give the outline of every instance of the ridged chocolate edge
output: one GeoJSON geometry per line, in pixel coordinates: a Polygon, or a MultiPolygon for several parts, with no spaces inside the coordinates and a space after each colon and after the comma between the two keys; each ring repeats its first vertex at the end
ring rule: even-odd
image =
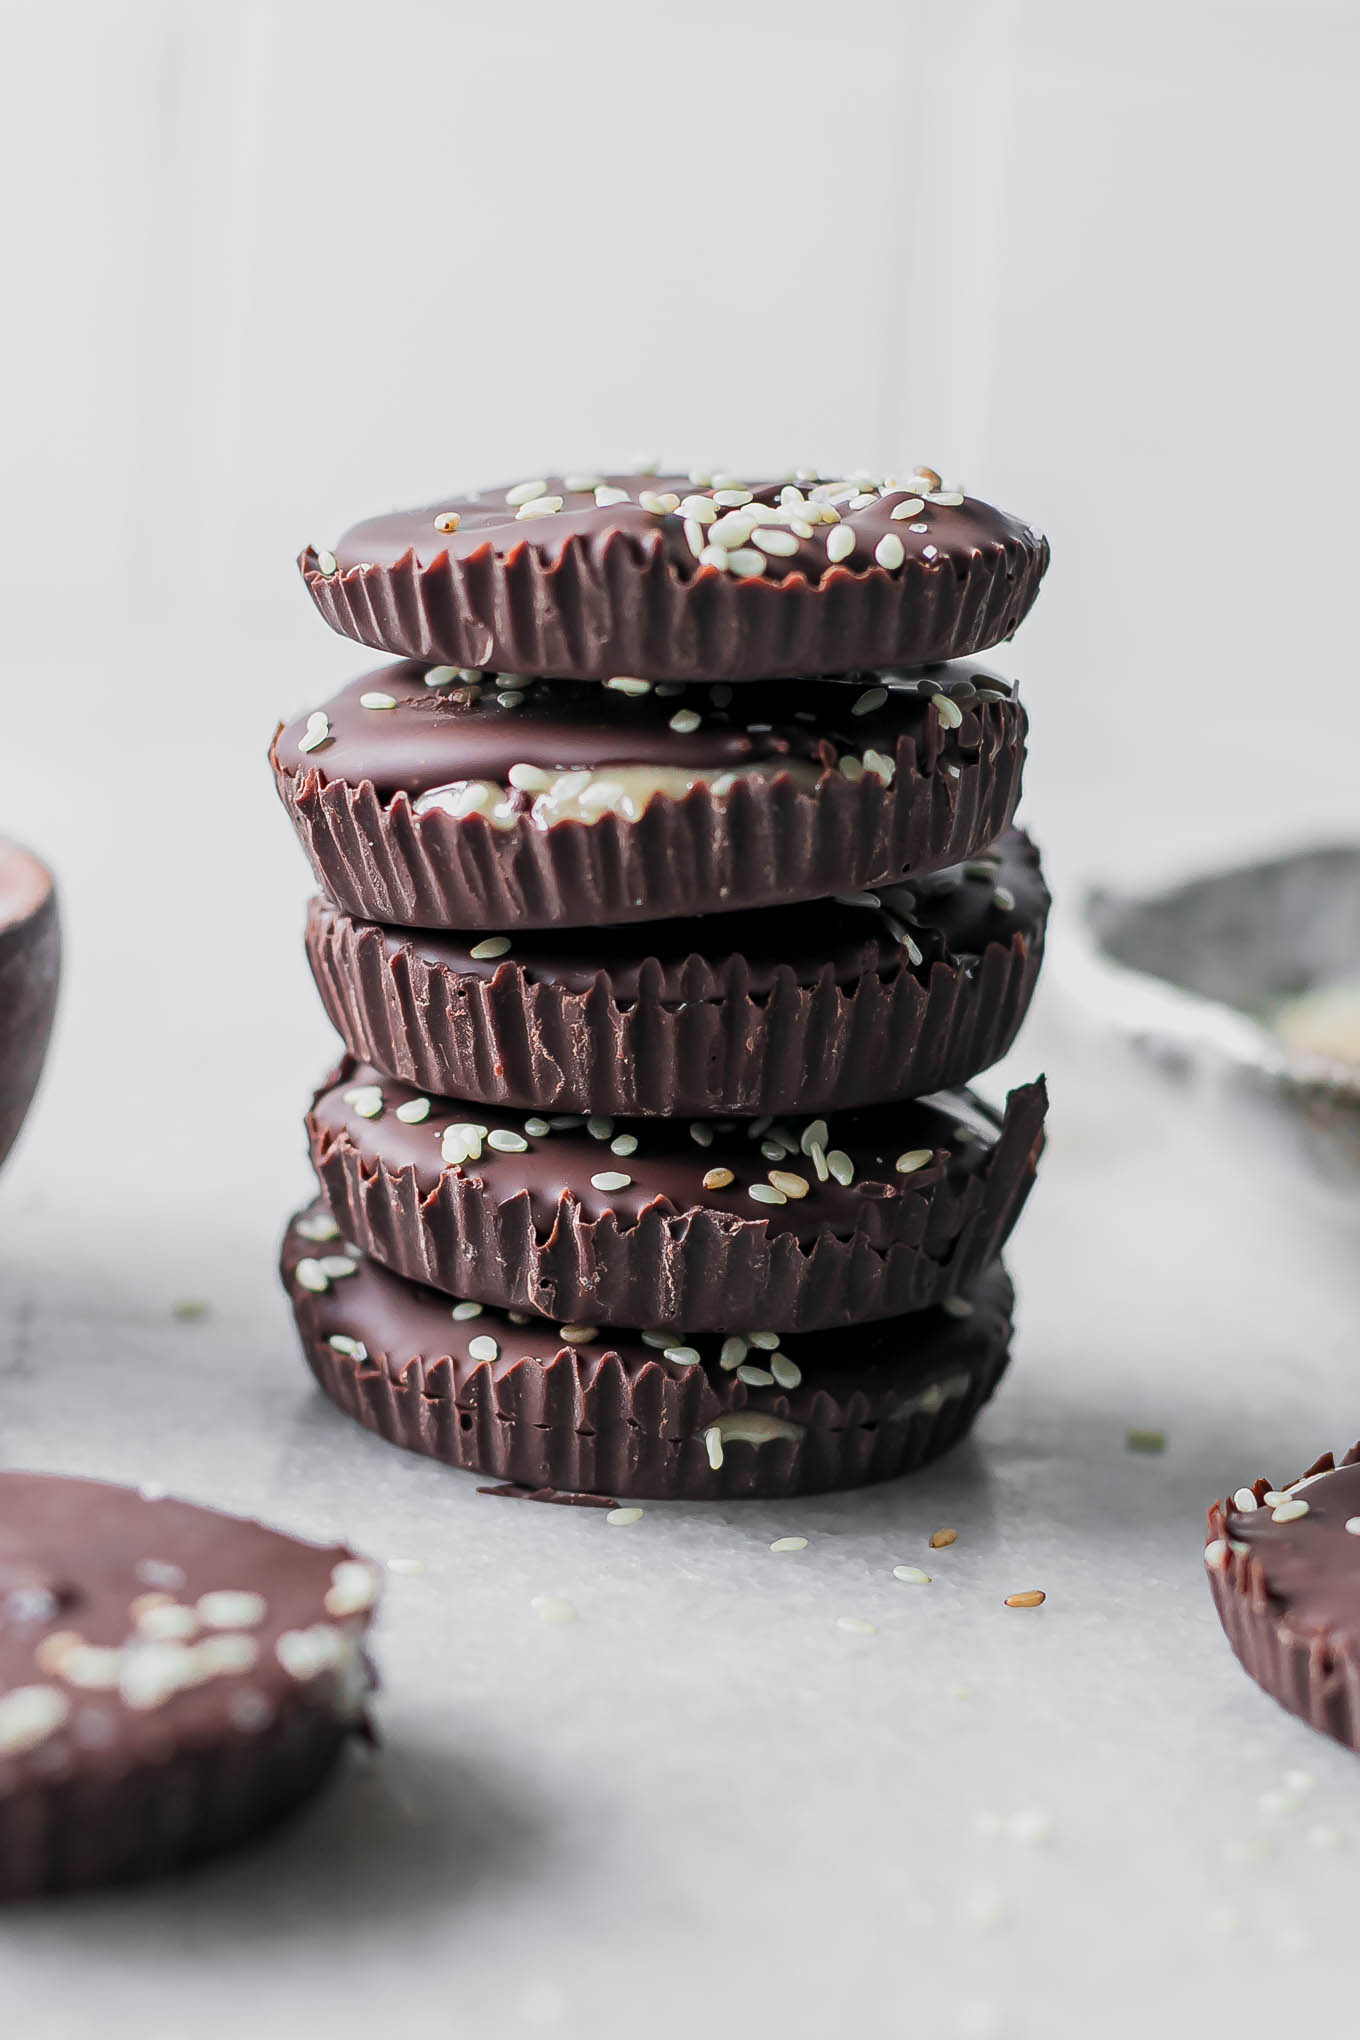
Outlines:
{"type": "Polygon", "coordinates": [[[308,1115],[313,1165],[341,1232],[386,1267],[448,1294],[565,1321],[725,1332],[771,1328],[783,1334],[842,1326],[926,1308],[968,1282],[1000,1254],[1028,1195],[1042,1145],[1048,1094],[1042,1078],[1009,1094],[1001,1133],[986,1162],[956,1190],[943,1181],[930,1192],[920,1239],[877,1248],[862,1233],[844,1238],[827,1231],[805,1246],[790,1232],[770,1234],[767,1223],[702,1207],[680,1216],[652,1208],[631,1227],[621,1229],[611,1212],[589,1221],[573,1198],[562,1197],[548,1236],[539,1236],[526,1195],[498,1203],[471,1177],[447,1168],[432,1193],[422,1194],[414,1169],[364,1171],[354,1145],[343,1134],[328,1143],[308,1115]]]}
{"type": "Polygon", "coordinates": [[[1022,704],[1015,699],[963,702],[961,727],[945,733],[932,706],[920,749],[912,736],[898,738],[892,784],[867,774],[854,784],[833,770],[808,791],[789,777],[743,776],[721,797],[702,785],[679,800],[654,796],[634,821],[611,812],[588,824],[565,820],[542,830],[526,823],[501,831],[479,813],[458,820],[439,810],[417,816],[405,792],[385,803],[371,782],[327,781],[315,766],[293,771],[270,749],[278,789],[322,890],[356,918],[392,925],[480,930],[660,920],[824,897],[967,860],[1005,833],[1020,797],[1027,723],[1022,704]]]}
{"type": "Polygon", "coordinates": [[[373,648],[426,661],[560,677],[599,678],[628,673],[658,680],[733,680],[846,672],[873,665],[916,665],[980,653],[1012,635],[1033,604],[1049,562],[1049,544],[1037,535],[927,562],[912,558],[901,569],[829,567],[814,585],[799,573],[776,582],[741,580],[704,566],[682,580],[660,550],[646,552],[620,533],[600,549],[572,537],[551,563],[526,544],[499,556],[490,545],[461,560],[442,553],[422,567],[412,552],[390,565],[360,564],[323,577],[309,548],[297,562],[316,607],[334,630],[373,648]]]}
{"type": "MultiPolygon", "coordinates": [[[[1328,1638],[1297,1635],[1269,1588],[1265,1568],[1252,1553],[1232,1550],[1227,1520],[1233,1504],[1228,1500],[1214,1503],[1207,1514],[1208,1550],[1222,1542],[1222,1562],[1206,1566],[1211,1594],[1229,1645],[1245,1671],[1276,1702],[1317,1730],[1360,1753],[1360,1653],[1336,1650],[1328,1638]]],[[[1336,1463],[1329,1453],[1307,1470],[1311,1474],[1360,1462],[1360,1443],[1336,1463]]],[[[1264,1478],[1253,1484],[1258,1503],[1271,1485],[1264,1478]]]]}
{"type": "Polygon", "coordinates": [[[493,1106],[683,1117],[829,1110],[905,1099],[963,1084],[1007,1053],[1028,1010],[1043,955],[1043,928],[990,944],[976,957],[930,963],[924,980],[904,962],[891,975],[869,970],[854,984],[838,984],[829,963],[810,985],[781,972],[771,987],[754,990],[748,962],[736,956],[724,967],[722,996],[678,1002],[660,995],[658,974],[642,970],[636,996],[624,1002],[613,996],[604,969],[585,992],[536,981],[510,956],[487,978],[428,963],[408,944],[389,957],[386,930],[342,915],[326,900],[311,901],[305,942],[312,973],[326,1011],[353,1056],[418,1089],[493,1106]]]}
{"type": "Polygon", "coordinates": [[[249,1843],[287,1818],[322,1787],[347,1739],[363,1726],[302,1690],[256,1735],[176,1748],[159,1765],[143,1764],[122,1772],[101,1768],[55,1777],[27,1775],[14,1790],[0,1796],[0,1900],[8,1901],[159,1876],[249,1843]]]}
{"type": "Polygon", "coordinates": [[[347,1415],[388,1442],[447,1464],[530,1489],[648,1499],[718,1500],[765,1499],[858,1487],[908,1473],[946,1452],[967,1434],[1009,1365],[1011,1322],[952,1383],[955,1393],[923,1394],[908,1411],[872,1406],[862,1394],[839,1404],[820,1396],[822,1420],[802,1425],[796,1437],[771,1437],[758,1444],[728,1439],[716,1468],[710,1462],[704,1432],[725,1409],[758,1404],[777,1413],[787,1400],[764,1391],[754,1396],[727,1380],[721,1402],[701,1368],[668,1379],[659,1367],[632,1385],[619,1367],[599,1375],[585,1392],[566,1353],[548,1367],[526,1362],[495,1383],[483,1368],[457,1393],[450,1393],[446,1367],[443,1394],[433,1394],[414,1359],[393,1379],[386,1367],[339,1354],[309,1328],[302,1303],[293,1301],[304,1355],[321,1390],[347,1415]]]}

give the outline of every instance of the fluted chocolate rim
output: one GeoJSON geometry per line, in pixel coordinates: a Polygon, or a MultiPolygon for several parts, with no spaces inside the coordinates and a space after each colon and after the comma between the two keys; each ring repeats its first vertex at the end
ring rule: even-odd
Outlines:
{"type": "MultiPolygon", "coordinates": [[[[1249,1545],[1232,1537],[1229,1519],[1235,1508],[1234,1499],[1217,1501],[1208,1510],[1205,1564],[1211,1594],[1229,1644],[1244,1670],[1269,1696],[1312,1727],[1356,1751],[1360,1751],[1360,1651],[1343,1646],[1326,1634],[1301,1633],[1290,1620],[1290,1610],[1271,1589],[1267,1567],[1249,1545]]],[[[1307,1469],[1304,1479],[1360,1464],[1359,1443],[1338,1461],[1328,1452],[1307,1469]]],[[[1258,1506],[1271,1488],[1271,1482],[1259,1478],[1250,1489],[1258,1506]]]]}
{"type": "Polygon", "coordinates": [[[791,1333],[890,1317],[935,1305],[997,1258],[1029,1194],[1042,1145],[1047,1093],[1043,1078],[1010,1092],[996,1139],[983,1160],[956,1181],[947,1172],[898,1178],[894,1221],[883,1220],[880,1244],[862,1229],[840,1234],[826,1225],[803,1239],[768,1220],[699,1203],[681,1211],[662,1196],[646,1204],[632,1223],[607,1206],[593,1219],[567,1190],[554,1199],[551,1223],[536,1217],[528,1194],[492,1195],[486,1175],[445,1164],[436,1174],[365,1157],[346,1128],[329,1129],[308,1113],[313,1167],[344,1235],[389,1269],[454,1296],[566,1320],[732,1332],[769,1328],[791,1333]]]}
{"type": "MultiPolygon", "coordinates": [[[[306,937],[309,962],[323,1005],[352,1055],[425,1092],[532,1110],[694,1116],[828,1110],[913,1097],[965,1083],[1007,1053],[1027,1012],[1042,960],[1047,891],[1036,915],[972,952],[947,951],[916,964],[899,941],[890,961],[843,982],[829,959],[809,974],[785,965],[756,971],[742,954],[725,954],[720,969],[695,961],[683,999],[671,995],[661,963],[630,961],[627,995],[620,993],[603,962],[587,985],[540,977],[512,951],[489,968],[460,970],[424,955],[418,938],[346,915],[323,897],[310,902],[306,937]]],[[[1022,837],[1013,852],[1037,873],[1037,855],[1022,837]]]]}
{"type": "Polygon", "coordinates": [[[720,797],[701,784],[680,799],[656,794],[634,820],[612,811],[587,824],[569,819],[541,829],[526,821],[503,831],[477,812],[457,819],[438,809],[419,815],[405,791],[384,800],[371,782],[330,779],[316,766],[291,767],[270,747],[278,791],[323,891],[354,918],[391,925],[496,930],[668,919],[825,897],[967,861],[1008,829],[1021,793],[1027,719],[1018,698],[960,701],[958,727],[945,731],[932,704],[922,745],[906,734],[895,743],[891,784],[869,773],[855,782],[830,769],[809,789],[789,774],[744,774],[720,797]]]}
{"type": "Polygon", "coordinates": [[[422,1339],[442,1299],[368,1262],[399,1315],[406,1298],[417,1330],[401,1340],[376,1337],[351,1279],[319,1294],[296,1279],[299,1262],[317,1252],[293,1223],[285,1238],[281,1266],[308,1364],[323,1391],[355,1421],[397,1446],[533,1490],[695,1500],[769,1497],[857,1486],[908,1472],[958,1442],[993,1392],[1008,1363],[1013,1297],[999,1262],[983,1272],[961,1301],[962,1316],[932,1311],[874,1328],[880,1348],[899,1331],[904,1342],[900,1374],[868,1391],[850,1368],[841,1387],[834,1364],[808,1371],[795,1389],[753,1386],[710,1362],[681,1365],[639,1346],[637,1334],[620,1334],[617,1349],[600,1338],[590,1349],[549,1338],[542,1353],[474,1363],[466,1358],[468,1335],[493,1322],[504,1338],[505,1319],[487,1316],[458,1327],[450,1315],[446,1338],[422,1339]],[[364,1338],[333,1329],[349,1325],[364,1338]]]}

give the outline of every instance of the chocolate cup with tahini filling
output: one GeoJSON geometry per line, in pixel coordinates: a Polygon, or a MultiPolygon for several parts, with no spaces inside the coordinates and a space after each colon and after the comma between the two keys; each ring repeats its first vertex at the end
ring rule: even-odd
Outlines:
{"type": "Polygon", "coordinates": [[[535,1491],[692,1500],[764,1498],[853,1487],[911,1471],[960,1441],[995,1388],[1008,1361],[1013,1292],[999,1262],[985,1269],[947,1305],[837,1333],[803,1334],[776,1345],[710,1335],[607,1333],[590,1324],[555,1324],[462,1301],[404,1279],[343,1244],[330,1213],[320,1203],[294,1221],[284,1241],[282,1270],[309,1365],[324,1392],[351,1417],[392,1444],[535,1491]]]}
{"type": "Polygon", "coordinates": [[[846,671],[877,664],[905,666],[974,655],[1010,637],[1033,604],[1050,556],[1046,540],[1026,523],[925,473],[905,478],[833,478],[717,486],[710,480],[646,475],[553,478],[446,499],[428,507],[371,518],[344,533],[332,548],[306,548],[298,562],[309,593],[331,627],[369,646],[426,661],[573,678],[639,675],[661,680],[731,680],[846,671]]]}
{"type": "Polygon", "coordinates": [[[957,864],[982,852],[1008,828],[1021,788],[1027,718],[1009,683],[967,661],[914,674],[866,672],[849,681],[804,680],[626,691],[594,684],[461,678],[451,669],[394,666],[366,676],[278,732],[270,752],[279,791],[323,891],[348,915],[380,924],[490,932],[681,918],[821,898],[957,864]]]}

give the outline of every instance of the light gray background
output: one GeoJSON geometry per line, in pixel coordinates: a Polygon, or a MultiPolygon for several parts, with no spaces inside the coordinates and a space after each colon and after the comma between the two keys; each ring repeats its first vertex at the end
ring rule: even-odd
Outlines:
{"type": "Polygon", "coordinates": [[[392,1580],[379,1637],[387,1746],[274,1845],[173,1888],[29,1912],[0,1929],[6,2031],[45,2040],[355,2034],[1057,2035],[1171,2033],[1332,2006],[1353,1967],[1357,1767],[1273,1709],[1234,1668],[1210,1615],[1198,1553],[1204,1503],[1259,1470],[1281,1477],[1356,1435],[1354,1225],[1260,1135],[1148,1090],[1049,998],[1014,1062],[1054,1080],[1053,1147],[1015,1255],[1025,1313],[1016,1374],[968,1449],[915,1484],[782,1508],[648,1511],[639,1525],[503,1503],[358,1434],[310,1393],[271,1274],[280,1219],[305,1188],[298,1114],[330,1047],[299,953],[305,878],[262,762],[274,718],[319,699],[362,661],[314,619],[291,560],[363,512],[473,482],[655,451],[746,466],[929,461],[1047,528],[1057,565],[1013,655],[1036,725],[1027,812],[1069,901],[1092,876],[1144,882],[1250,850],[1356,832],[1354,200],[1357,22],[1344,5],[766,5],[70,4],[3,8],[0,149],[7,203],[0,821],[59,865],[70,954],[50,1081],[0,1190],[0,1457],[172,1485],[429,1569],[392,1580]],[[528,1607],[535,1592],[569,1594],[580,1621],[549,1630],[528,1607]],[[1163,1458],[1127,1454],[1129,1424],[1165,1426],[1163,1458]],[[1037,1616],[1005,1612],[1000,1597],[1035,1583],[1051,1596],[1037,1616]],[[979,1832],[1028,1810],[1046,1843],[979,1832]],[[181,1297],[212,1304],[200,1326],[171,1318],[181,1297]],[[894,1582],[901,1561],[927,1564],[929,1589],[894,1582]],[[769,1539],[796,1530],[809,1551],[775,1559],[769,1539]],[[923,1555],[940,1522],[959,1544],[923,1555]]]}

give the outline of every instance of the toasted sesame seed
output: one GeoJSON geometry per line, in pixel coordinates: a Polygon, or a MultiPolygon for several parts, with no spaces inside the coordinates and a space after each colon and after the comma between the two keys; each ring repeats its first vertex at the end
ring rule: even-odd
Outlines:
{"type": "Polygon", "coordinates": [[[377,691],[367,691],[360,696],[360,706],[367,710],[378,711],[394,710],[397,705],[396,698],[389,694],[377,691]]]}
{"type": "Polygon", "coordinates": [[[434,528],[442,534],[452,534],[458,530],[461,522],[460,514],[452,511],[445,511],[436,515],[434,519],[434,528]]]}
{"type": "Polygon", "coordinates": [[[850,711],[853,716],[860,717],[876,712],[888,699],[888,689],[881,687],[875,687],[866,690],[858,696],[850,711]]]}
{"type": "Polygon", "coordinates": [[[633,1179],[627,1174],[616,1171],[607,1171],[592,1175],[590,1180],[592,1187],[602,1192],[616,1192],[624,1190],[631,1186],[633,1179]]]}
{"type": "Polygon", "coordinates": [[[609,507],[630,501],[629,492],[625,489],[607,485],[595,489],[594,494],[597,507],[609,507]]]}
{"type": "Polygon", "coordinates": [[[917,1149],[904,1152],[898,1156],[895,1165],[896,1172],[904,1174],[914,1173],[930,1165],[934,1156],[934,1149],[917,1149]]]}
{"type": "Polygon", "coordinates": [[[940,723],[946,729],[956,729],[961,726],[963,719],[962,709],[947,695],[938,692],[931,695],[931,701],[937,712],[940,723]]]}
{"type": "Polygon", "coordinates": [[[540,495],[533,500],[525,503],[516,511],[516,520],[525,521],[553,515],[562,510],[564,506],[564,498],[559,495],[540,495]]]}
{"type": "Polygon", "coordinates": [[[343,1099],[360,1118],[375,1119],[383,1113],[385,1103],[381,1088],[376,1085],[356,1086],[343,1094],[343,1099]]]}
{"type": "Polygon", "coordinates": [[[731,1335],[724,1339],[720,1350],[719,1365],[725,1371],[733,1371],[744,1361],[748,1348],[748,1340],[740,1335],[731,1335]]]}
{"type": "Polygon", "coordinates": [[[846,561],[855,550],[856,540],[854,532],[845,524],[838,523],[829,529],[825,544],[828,561],[834,564],[846,561]]]}
{"type": "Polygon", "coordinates": [[[492,1362],[499,1356],[499,1344],[493,1336],[483,1334],[470,1339],[468,1350],[470,1358],[480,1362],[492,1362]]]}
{"type": "Polygon", "coordinates": [[[1300,1498],[1287,1501],[1272,1509],[1272,1520],[1281,1523],[1290,1522],[1301,1518],[1309,1513],[1309,1503],[1300,1498]]]}
{"type": "Polygon", "coordinates": [[[904,1564],[896,1566],[892,1569],[894,1578],[905,1583],[921,1585],[931,1583],[931,1576],[918,1567],[904,1564]]]}
{"type": "Polygon", "coordinates": [[[841,1615],[836,1618],[836,1626],[844,1632],[864,1637],[875,1636],[878,1632],[877,1625],[862,1618],[849,1615],[841,1615]]]}
{"type": "Polygon", "coordinates": [[[917,496],[911,496],[903,499],[893,506],[890,515],[893,520],[904,520],[915,516],[924,509],[923,499],[917,496]]]}
{"type": "Polygon", "coordinates": [[[487,1135],[487,1143],[494,1151],[505,1153],[521,1153],[527,1151],[529,1144],[523,1135],[508,1129],[496,1128],[487,1135]]]}
{"type": "Polygon", "coordinates": [[[545,1594],[532,1596],[530,1603],[531,1608],[545,1623],[558,1626],[569,1624],[577,1619],[577,1612],[572,1602],[564,1597],[545,1594]]]}
{"type": "Polygon", "coordinates": [[[606,1524],[620,1527],[634,1524],[643,1517],[644,1510],[637,1506],[623,1506],[607,1511],[605,1517],[606,1524]]]}
{"type": "Polygon", "coordinates": [[[461,1301],[454,1306],[451,1314],[453,1319],[460,1322],[474,1320],[483,1314],[485,1306],[481,1302],[471,1301],[461,1301]]]}
{"type": "Polygon", "coordinates": [[[692,709],[687,708],[676,711],[670,718],[668,726],[671,730],[681,734],[691,733],[700,727],[702,719],[699,713],[692,709]]]}
{"type": "Polygon", "coordinates": [[[506,491],[505,500],[507,506],[517,508],[547,494],[547,483],[543,478],[524,482],[506,491]]]}
{"type": "Polygon", "coordinates": [[[826,1153],[826,1163],[831,1175],[844,1187],[850,1186],[854,1180],[855,1172],[853,1162],[843,1150],[833,1149],[826,1153]]]}
{"type": "Polygon", "coordinates": [[[774,1206],[783,1206],[788,1200],[783,1192],[769,1184],[758,1182],[749,1186],[748,1195],[755,1201],[774,1206]]]}
{"type": "Polygon", "coordinates": [[[807,1549],[809,1540],[803,1536],[783,1536],[772,1541],[769,1548],[773,1554],[797,1553],[807,1549]]]}
{"type": "Polygon", "coordinates": [[[770,1357],[769,1366],[775,1383],[787,1391],[792,1391],[801,1385],[802,1373],[798,1365],[782,1353],[775,1353],[770,1357]]]}
{"type": "Polygon", "coordinates": [[[324,711],[315,711],[308,716],[304,736],[298,740],[298,751],[304,754],[308,754],[318,749],[331,739],[330,721],[324,711]]]}
{"type": "Polygon", "coordinates": [[[879,565],[890,570],[900,567],[905,560],[905,549],[900,538],[895,533],[887,533],[875,545],[874,558],[879,565]]]}
{"type": "Polygon", "coordinates": [[[729,1187],[735,1180],[733,1172],[725,1167],[716,1167],[707,1171],[702,1178],[703,1188],[714,1192],[729,1187]]]}
{"type": "Polygon", "coordinates": [[[931,1534],[929,1542],[932,1549],[939,1549],[948,1547],[955,1543],[958,1535],[957,1531],[951,1528],[940,1528],[931,1534]]]}
{"type": "Polygon", "coordinates": [[[1033,1608],[1042,1605],[1046,1599],[1044,1590],[1028,1590],[1005,1597],[1004,1605],[1010,1608],[1033,1608]]]}
{"type": "Polygon", "coordinates": [[[772,1169],[768,1173],[771,1184],[786,1197],[798,1200],[805,1198],[809,1193],[811,1187],[806,1178],[796,1172],[779,1169],[772,1169]]]}
{"type": "Polygon", "coordinates": [[[673,1364],[683,1366],[690,1366],[700,1363],[701,1353],[694,1347],[688,1344],[678,1343],[666,1346],[663,1350],[663,1358],[673,1364]]]}

